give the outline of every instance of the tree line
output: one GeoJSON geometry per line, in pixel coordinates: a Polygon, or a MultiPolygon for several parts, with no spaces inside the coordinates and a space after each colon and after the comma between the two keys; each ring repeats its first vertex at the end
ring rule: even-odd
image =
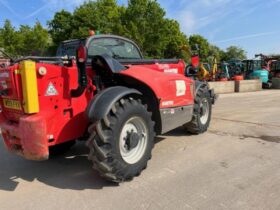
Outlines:
{"type": "Polygon", "coordinates": [[[206,62],[215,57],[220,61],[234,59],[246,59],[246,53],[243,49],[235,46],[231,46],[224,51],[218,47],[210,44],[208,40],[199,35],[192,35],[188,37],[181,31],[179,23],[175,20],[166,18],[166,12],[156,0],[128,0],[128,6],[118,5],[116,0],[97,0],[95,1],[87,1],[75,9],[72,13],[64,10],[58,12],[54,15],[53,19],[47,22],[47,28],[44,28],[39,21],[33,27],[26,25],[22,25],[16,29],[9,20],[6,20],[2,28],[0,28],[0,48],[4,48],[7,53],[16,56],[39,55],[54,55],[57,47],[61,41],[71,39],[84,38],[89,35],[89,29],[98,31],[102,34],[113,34],[127,37],[135,41],[144,53],[145,57],[152,58],[181,58],[189,61],[191,55],[191,51],[198,45],[201,59],[206,62]]]}

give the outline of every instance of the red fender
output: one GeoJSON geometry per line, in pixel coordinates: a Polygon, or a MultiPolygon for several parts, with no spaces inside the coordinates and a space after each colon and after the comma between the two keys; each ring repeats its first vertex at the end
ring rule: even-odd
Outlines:
{"type": "MultiPolygon", "coordinates": [[[[167,74],[153,70],[148,68],[136,66],[131,66],[130,68],[124,71],[120,72],[120,74],[133,78],[147,85],[154,93],[161,102],[165,102],[170,102],[171,107],[174,107],[190,105],[194,103],[193,90],[191,90],[194,86],[194,82],[192,79],[188,78],[183,75],[179,74],[167,74]],[[184,94],[180,95],[177,91],[178,86],[176,85],[181,81],[185,81],[186,87],[184,94]]],[[[167,108],[161,103],[160,108],[167,108]]]]}

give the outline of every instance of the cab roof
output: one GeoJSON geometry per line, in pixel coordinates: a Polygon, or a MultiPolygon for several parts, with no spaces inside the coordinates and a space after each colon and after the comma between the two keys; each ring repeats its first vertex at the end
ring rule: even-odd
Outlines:
{"type": "Polygon", "coordinates": [[[138,46],[135,42],[127,38],[121,36],[113,35],[95,35],[85,38],[79,39],[75,39],[67,40],[60,42],[64,44],[71,42],[79,41],[83,40],[87,40],[87,42],[88,42],[93,39],[106,38],[110,38],[121,39],[132,43],[137,46],[138,46]]]}

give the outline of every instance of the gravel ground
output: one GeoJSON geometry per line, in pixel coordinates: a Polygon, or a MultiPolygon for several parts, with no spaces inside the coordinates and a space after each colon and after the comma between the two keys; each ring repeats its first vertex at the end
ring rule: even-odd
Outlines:
{"type": "Polygon", "coordinates": [[[115,185],[102,180],[91,168],[91,164],[87,159],[87,150],[82,141],[66,154],[55,157],[45,162],[32,162],[10,154],[5,150],[4,145],[0,142],[0,209],[96,209],[154,209],[276,209],[280,209],[280,121],[280,91],[270,90],[261,92],[221,95],[214,109],[212,122],[209,131],[203,135],[195,136],[187,135],[181,127],[163,136],[157,137],[157,142],[153,151],[153,157],[145,171],[131,182],[115,185]]]}

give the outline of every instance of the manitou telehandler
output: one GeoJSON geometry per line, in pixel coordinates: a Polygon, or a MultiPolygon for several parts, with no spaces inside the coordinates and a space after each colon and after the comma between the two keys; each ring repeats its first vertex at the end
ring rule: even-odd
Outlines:
{"type": "Polygon", "coordinates": [[[57,57],[27,57],[12,61],[10,65],[0,69],[0,86],[1,118],[0,124],[4,142],[8,150],[31,160],[47,160],[49,156],[49,149],[58,146],[70,147],[76,139],[87,139],[87,145],[90,149],[89,158],[93,163],[94,168],[106,179],[115,182],[120,182],[129,180],[142,172],[151,156],[155,135],[159,135],[181,126],[191,133],[198,134],[205,132],[208,128],[211,117],[211,107],[215,100],[214,92],[209,89],[206,83],[197,82],[184,76],[185,65],[183,61],[175,59],[151,60],[144,59],[138,47],[134,42],[122,37],[110,35],[96,35],[85,39],[66,41],[61,44],[57,52],[57,57]]]}

